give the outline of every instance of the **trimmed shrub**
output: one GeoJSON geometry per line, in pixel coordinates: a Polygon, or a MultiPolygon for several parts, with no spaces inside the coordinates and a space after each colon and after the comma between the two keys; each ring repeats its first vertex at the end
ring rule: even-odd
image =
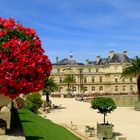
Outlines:
{"type": "Polygon", "coordinates": [[[25,101],[26,105],[26,108],[35,113],[37,113],[38,109],[40,108],[42,104],[41,95],[38,93],[30,93],[32,94],[28,94],[25,101]]]}

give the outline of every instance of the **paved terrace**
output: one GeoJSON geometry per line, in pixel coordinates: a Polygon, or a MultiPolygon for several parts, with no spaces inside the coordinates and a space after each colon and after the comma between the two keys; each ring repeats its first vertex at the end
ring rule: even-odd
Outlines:
{"type": "MultiPolygon", "coordinates": [[[[68,126],[71,126],[70,121],[77,125],[78,129],[78,132],[82,134],[85,134],[84,131],[86,125],[88,125],[96,127],[96,123],[99,122],[103,122],[103,115],[97,113],[97,110],[94,110],[90,108],[90,104],[86,102],[80,101],[76,101],[75,99],[57,98],[51,98],[52,102],[52,104],[59,105],[61,104],[62,107],[64,107],[64,109],[56,109],[47,114],[47,118],[59,124],[64,124],[68,126]]],[[[127,137],[127,140],[140,140],[140,111],[136,111],[131,107],[118,107],[117,109],[106,117],[107,121],[114,124],[114,132],[115,132],[121,136],[123,136],[127,137]]],[[[46,98],[44,97],[43,97],[44,99],[46,98]]],[[[89,138],[92,139],[94,138],[89,138]]]]}

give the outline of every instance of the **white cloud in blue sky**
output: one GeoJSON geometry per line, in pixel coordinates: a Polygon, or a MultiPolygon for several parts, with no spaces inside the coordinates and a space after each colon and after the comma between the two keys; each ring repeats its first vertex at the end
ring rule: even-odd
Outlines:
{"type": "Polygon", "coordinates": [[[5,0],[1,2],[1,16],[7,18],[12,17],[21,22],[25,26],[35,28],[41,39],[43,44],[43,48],[46,50],[46,54],[50,57],[51,61],[54,62],[57,55],[60,59],[69,56],[70,52],[72,52],[77,60],[82,62],[88,59],[95,59],[96,55],[107,56],[109,51],[113,50],[117,52],[121,52],[127,49],[129,57],[133,57],[140,54],[140,1],[138,0],[12,0],[5,0]]]}

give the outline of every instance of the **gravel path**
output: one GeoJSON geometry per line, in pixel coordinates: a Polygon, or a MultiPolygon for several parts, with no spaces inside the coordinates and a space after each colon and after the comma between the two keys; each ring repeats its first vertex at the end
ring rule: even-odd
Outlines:
{"type": "MultiPolygon", "coordinates": [[[[85,102],[79,101],[74,100],[76,99],[57,98],[51,98],[52,104],[59,105],[61,104],[62,107],[64,107],[64,109],[56,109],[47,114],[47,118],[57,123],[62,124],[70,125],[70,121],[71,121],[78,126],[79,130],[79,132],[84,133],[85,124],[86,125],[88,125],[96,127],[97,122],[103,122],[103,115],[97,113],[97,110],[94,110],[90,108],[90,104],[85,102]]],[[[107,121],[114,124],[114,132],[119,135],[127,137],[127,140],[140,140],[140,111],[135,111],[134,108],[130,107],[119,107],[106,117],[107,121]]]]}
{"type": "Polygon", "coordinates": [[[5,136],[0,136],[0,140],[26,140],[25,137],[17,136],[13,136],[3,135],[5,136]]]}

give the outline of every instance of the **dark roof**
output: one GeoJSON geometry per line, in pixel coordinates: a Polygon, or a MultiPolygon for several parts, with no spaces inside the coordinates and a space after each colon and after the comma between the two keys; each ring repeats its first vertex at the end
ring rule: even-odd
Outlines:
{"type": "Polygon", "coordinates": [[[109,56],[107,61],[110,62],[118,63],[119,62],[126,62],[130,61],[129,57],[126,55],[122,53],[115,53],[113,57],[111,59],[109,56]]]}
{"type": "Polygon", "coordinates": [[[126,54],[122,53],[114,53],[112,57],[110,59],[110,56],[106,57],[107,58],[103,58],[99,57],[98,61],[94,60],[96,61],[91,61],[87,59],[85,64],[83,63],[77,63],[76,60],[69,58],[70,59],[66,58],[65,58],[61,60],[57,63],[53,63],[53,65],[89,65],[87,64],[92,65],[98,65],[112,63],[127,62],[129,62],[131,60],[126,54]]]}
{"type": "Polygon", "coordinates": [[[76,60],[71,60],[67,58],[65,58],[61,60],[57,63],[53,63],[53,65],[68,65],[72,64],[77,65],[85,65],[82,63],[77,63],[76,60]]]}

